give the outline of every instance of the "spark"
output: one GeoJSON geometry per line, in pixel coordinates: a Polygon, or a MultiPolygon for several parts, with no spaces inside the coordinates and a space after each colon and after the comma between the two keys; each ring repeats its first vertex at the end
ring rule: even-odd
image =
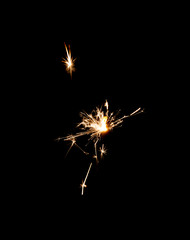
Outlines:
{"type": "Polygon", "coordinates": [[[76,57],[74,60],[72,56],[71,58],[71,54],[70,45],[69,46],[69,51],[68,49],[65,43],[64,43],[66,51],[67,56],[66,58],[62,58],[62,62],[64,63],[66,67],[66,72],[67,70],[68,74],[69,72],[72,79],[72,72],[76,71],[75,70],[74,61],[75,63],[76,57]]]}
{"type": "Polygon", "coordinates": [[[106,112],[106,117],[108,115],[108,111],[109,107],[107,99],[104,105],[106,107],[107,111],[106,112]]]}
{"type": "Polygon", "coordinates": [[[84,188],[85,188],[88,186],[85,184],[89,174],[92,164],[92,162],[91,162],[88,169],[84,182],[83,180],[81,185],[80,183],[81,189],[82,187],[81,194],[82,196],[84,192],[84,188]]]}
{"type": "Polygon", "coordinates": [[[105,145],[103,143],[101,148],[100,146],[99,152],[100,151],[101,157],[102,159],[103,155],[105,155],[107,153],[107,149],[103,146],[105,145]]]}

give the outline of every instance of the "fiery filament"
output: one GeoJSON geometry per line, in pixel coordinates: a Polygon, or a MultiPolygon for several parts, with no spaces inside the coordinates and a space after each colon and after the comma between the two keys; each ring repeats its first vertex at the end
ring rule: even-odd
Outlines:
{"type": "Polygon", "coordinates": [[[66,51],[67,56],[65,57],[67,58],[62,58],[62,62],[64,63],[66,67],[66,72],[67,70],[68,74],[69,72],[72,79],[72,72],[76,71],[75,70],[75,66],[74,63],[76,59],[72,59],[74,58],[71,56],[70,44],[69,47],[69,51],[68,49],[65,43],[64,43],[66,51]]]}
{"type": "Polygon", "coordinates": [[[92,164],[92,162],[91,162],[89,167],[84,181],[83,180],[81,185],[80,185],[82,189],[81,194],[82,196],[84,192],[84,188],[85,188],[88,186],[85,184],[89,174],[92,164]]]}

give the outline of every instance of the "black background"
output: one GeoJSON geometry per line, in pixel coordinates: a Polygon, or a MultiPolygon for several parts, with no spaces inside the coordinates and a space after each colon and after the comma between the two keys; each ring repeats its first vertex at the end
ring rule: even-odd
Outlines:
{"type": "MultiPolygon", "coordinates": [[[[164,155],[164,151],[167,147],[167,135],[163,135],[163,126],[167,125],[163,105],[166,109],[165,96],[170,82],[171,54],[172,42],[170,36],[171,26],[170,21],[166,20],[164,13],[153,7],[151,11],[139,7],[129,11],[113,11],[105,14],[106,9],[97,12],[92,17],[90,12],[82,18],[82,13],[77,15],[70,23],[69,17],[72,19],[76,12],[71,11],[68,15],[66,8],[54,15],[44,10],[37,16],[32,16],[26,30],[22,28],[22,52],[19,59],[21,65],[17,72],[21,76],[18,82],[14,83],[18,90],[15,110],[18,121],[14,121],[19,135],[19,147],[15,150],[21,152],[19,161],[13,164],[17,169],[19,184],[12,184],[15,190],[14,197],[20,204],[26,219],[31,216],[31,222],[37,222],[39,229],[49,226],[51,233],[59,232],[68,227],[83,234],[85,228],[91,229],[94,234],[101,229],[107,231],[105,224],[109,225],[109,231],[118,222],[121,229],[134,229],[137,225],[141,232],[148,228],[157,229],[159,223],[165,220],[171,207],[170,193],[174,189],[171,182],[172,168],[170,160],[164,155]],[[122,127],[117,128],[103,136],[102,141],[107,149],[107,153],[98,165],[93,164],[86,183],[87,187],[82,197],[80,185],[86,174],[91,159],[87,157],[77,148],[73,147],[65,159],[69,144],[63,141],[57,142],[56,138],[65,136],[76,131],[75,127],[80,120],[79,112],[85,110],[88,114],[96,107],[104,104],[108,100],[110,112],[114,112],[121,108],[121,116],[128,114],[140,107],[145,109],[144,113],[124,120],[122,127]],[[71,77],[66,71],[61,58],[66,56],[64,42],[71,47],[72,56],[76,59],[75,64],[76,70],[71,77]],[[34,25],[33,19],[37,20],[34,25]]],[[[85,141],[79,139],[77,143],[83,148],[85,141]]]]}

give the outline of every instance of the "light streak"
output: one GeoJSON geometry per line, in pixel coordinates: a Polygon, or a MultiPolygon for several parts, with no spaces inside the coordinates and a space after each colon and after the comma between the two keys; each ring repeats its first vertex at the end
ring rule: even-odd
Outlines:
{"type": "Polygon", "coordinates": [[[92,164],[92,162],[91,162],[88,169],[84,182],[83,180],[81,185],[80,183],[81,189],[82,187],[81,194],[82,196],[84,192],[84,188],[85,188],[88,186],[85,184],[89,174],[92,164]]]}
{"type": "Polygon", "coordinates": [[[67,152],[65,157],[66,157],[73,146],[74,144],[86,155],[90,154],[89,153],[84,151],[81,147],[77,144],[75,139],[72,139],[72,142],[70,147],[67,152]]]}
{"type": "MultiPolygon", "coordinates": [[[[85,151],[76,143],[76,139],[74,137],[71,141],[71,144],[65,156],[66,157],[70,151],[73,146],[73,145],[77,146],[77,148],[81,150],[85,155],[88,155],[89,153],[85,151]]],[[[60,137],[55,140],[59,141],[61,140],[64,139],[64,137],[60,137]]]]}
{"type": "Polygon", "coordinates": [[[66,67],[66,72],[67,70],[68,74],[69,72],[72,79],[72,72],[76,71],[75,70],[74,61],[75,63],[76,57],[74,60],[72,56],[71,58],[71,54],[70,45],[69,46],[69,51],[68,49],[65,43],[64,43],[66,51],[67,56],[65,57],[67,58],[62,58],[62,62],[64,63],[66,67]]]}

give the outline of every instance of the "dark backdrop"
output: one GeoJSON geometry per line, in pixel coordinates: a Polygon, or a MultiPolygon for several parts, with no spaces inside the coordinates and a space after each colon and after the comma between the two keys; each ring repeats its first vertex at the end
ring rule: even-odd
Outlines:
{"type": "MultiPolygon", "coordinates": [[[[19,122],[23,129],[23,135],[19,143],[23,158],[16,165],[19,169],[20,184],[16,191],[18,198],[22,195],[21,203],[25,206],[26,215],[34,216],[35,221],[40,220],[43,224],[57,228],[61,227],[65,221],[72,225],[74,221],[77,227],[78,223],[92,221],[94,217],[98,217],[99,225],[104,227],[104,220],[113,225],[120,219],[127,218],[125,223],[135,227],[136,221],[155,228],[154,221],[163,214],[163,209],[167,209],[169,192],[171,188],[168,173],[170,162],[164,158],[165,138],[162,134],[162,128],[164,120],[163,106],[169,67],[169,41],[167,24],[161,21],[161,17],[154,17],[154,11],[147,15],[140,11],[136,13],[116,19],[116,15],[111,16],[102,23],[98,17],[88,24],[88,18],[70,25],[60,13],[55,17],[43,18],[33,27],[32,20],[22,39],[24,49],[21,57],[23,65],[20,69],[22,78],[15,85],[19,88],[17,116],[22,116],[19,122]],[[104,104],[108,99],[110,111],[122,110],[119,116],[127,115],[140,107],[145,109],[144,113],[124,120],[122,127],[115,128],[103,137],[102,141],[107,149],[107,153],[98,165],[93,165],[86,183],[87,187],[82,197],[80,185],[85,176],[91,159],[74,146],[65,158],[70,143],[62,141],[56,142],[56,138],[65,136],[76,131],[76,126],[80,119],[79,112],[85,110],[88,114],[97,106],[99,107],[104,104]],[[72,57],[76,58],[75,64],[76,70],[71,77],[66,71],[61,58],[66,56],[64,43],[71,46],[72,57]]],[[[79,139],[78,144],[82,147],[85,142],[79,139]]],[[[93,230],[94,225],[89,223],[93,230]]]]}

